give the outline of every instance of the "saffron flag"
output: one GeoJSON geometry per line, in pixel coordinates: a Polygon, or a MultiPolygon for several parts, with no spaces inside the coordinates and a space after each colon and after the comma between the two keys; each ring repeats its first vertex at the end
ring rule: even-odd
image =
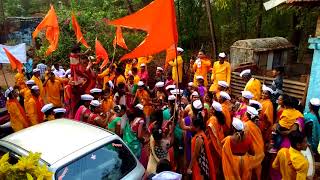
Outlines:
{"type": "Polygon", "coordinates": [[[33,33],[33,38],[37,37],[37,36],[41,30],[46,29],[46,38],[50,44],[46,52],[46,56],[47,56],[57,49],[58,45],[59,37],[59,30],[58,19],[53,6],[51,4],[51,7],[47,14],[41,22],[36,28],[34,32],[33,33]]]}
{"type": "Polygon", "coordinates": [[[72,12],[72,26],[73,28],[78,42],[80,42],[87,48],[91,47],[87,44],[87,43],[83,36],[82,31],[81,33],[81,29],[76,19],[76,18],[72,12]]]}
{"type": "Polygon", "coordinates": [[[8,58],[10,63],[13,70],[18,69],[19,72],[21,72],[23,67],[22,63],[18,60],[5,48],[3,48],[5,52],[5,54],[6,54],[8,58]]]}
{"type": "Polygon", "coordinates": [[[109,22],[109,24],[128,28],[139,29],[146,31],[148,33],[145,39],[131,52],[123,56],[120,60],[131,59],[139,57],[144,57],[158,53],[169,48],[173,45],[177,44],[178,40],[178,36],[176,22],[176,17],[174,4],[174,0],[155,0],[148,5],[135,13],[122,18],[109,22]]]}
{"type": "Polygon", "coordinates": [[[165,68],[167,68],[169,61],[170,61],[176,58],[177,53],[176,46],[175,44],[171,45],[166,51],[166,57],[165,68]]]}
{"type": "Polygon", "coordinates": [[[103,60],[103,62],[100,68],[103,69],[107,64],[109,60],[107,51],[105,50],[100,41],[99,42],[97,38],[96,37],[95,44],[96,57],[97,61],[93,64],[99,64],[102,58],[103,60]]]}
{"type": "Polygon", "coordinates": [[[128,48],[123,37],[122,31],[120,26],[117,26],[115,40],[114,38],[113,45],[115,48],[117,44],[118,45],[123,48],[127,50],[128,50],[128,48]]]}

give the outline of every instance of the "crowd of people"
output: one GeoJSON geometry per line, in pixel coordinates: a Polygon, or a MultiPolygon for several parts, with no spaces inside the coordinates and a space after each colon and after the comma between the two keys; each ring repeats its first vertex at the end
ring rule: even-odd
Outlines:
{"type": "Polygon", "coordinates": [[[231,96],[231,68],[225,53],[219,53],[219,61],[212,63],[203,50],[199,51],[196,59],[191,59],[188,73],[185,73],[182,59],[183,49],[178,47],[178,57],[167,64],[173,68],[156,67],[156,73],[150,75],[147,67],[153,58],[151,56],[130,60],[116,64],[112,63],[103,71],[99,73],[94,62],[87,52],[81,54],[79,46],[75,46],[70,55],[71,68],[65,72],[59,64],[55,64],[51,67],[42,61],[30,71],[30,63],[26,67],[26,71],[18,72],[15,77],[16,83],[14,87],[9,87],[5,92],[6,107],[10,115],[11,128],[16,131],[41,123],[61,118],[67,118],[95,125],[109,130],[120,136],[145,168],[145,178],[159,177],[160,169],[178,173],[180,178],[189,179],[270,179],[306,179],[309,163],[300,151],[307,149],[307,143],[316,157],[320,136],[319,114],[320,100],[315,97],[309,103],[310,112],[302,114],[299,101],[283,93],[283,81],[284,67],[276,67],[273,72],[275,78],[270,88],[263,84],[257,79],[253,77],[250,69],[242,71],[240,75],[246,83],[240,98],[231,96]],[[184,76],[191,77],[188,84],[183,84],[184,76]],[[157,83],[152,84],[150,79],[154,79],[157,83]],[[211,70],[211,78],[207,77],[211,70]]]}

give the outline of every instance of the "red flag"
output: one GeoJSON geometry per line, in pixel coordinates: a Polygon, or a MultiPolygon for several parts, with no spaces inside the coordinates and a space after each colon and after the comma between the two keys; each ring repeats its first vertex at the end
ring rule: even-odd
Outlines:
{"type": "Polygon", "coordinates": [[[96,37],[95,43],[96,57],[97,61],[93,64],[99,64],[102,58],[104,60],[101,66],[99,67],[102,69],[106,66],[109,60],[107,51],[105,50],[100,41],[99,42],[97,38],[96,37]]]}
{"type": "Polygon", "coordinates": [[[148,5],[135,13],[122,18],[109,22],[109,24],[122,27],[140,29],[145,31],[148,33],[144,41],[135,49],[131,52],[123,56],[120,60],[130,59],[152,55],[160,52],[167,49],[174,44],[177,44],[178,40],[178,36],[176,24],[176,17],[174,4],[174,0],[155,0],[148,5]]]}
{"type": "Polygon", "coordinates": [[[46,52],[46,56],[50,54],[57,49],[58,45],[59,37],[59,29],[58,20],[53,6],[51,4],[51,7],[44,19],[41,22],[36,28],[34,32],[33,33],[33,38],[35,38],[39,33],[42,29],[46,29],[46,38],[50,44],[46,52]]]}
{"type": "Polygon", "coordinates": [[[22,63],[16,58],[5,48],[3,48],[7,57],[8,57],[10,63],[13,70],[18,69],[18,70],[20,73],[23,67],[22,63]]]}
{"type": "Polygon", "coordinates": [[[128,48],[123,37],[122,31],[120,26],[117,26],[115,40],[114,38],[113,45],[115,48],[117,44],[118,45],[123,48],[127,50],[128,50],[128,48]]]}
{"type": "Polygon", "coordinates": [[[80,42],[87,48],[91,47],[87,44],[87,43],[83,36],[82,31],[81,33],[81,28],[78,23],[76,19],[76,18],[72,12],[72,26],[73,28],[78,42],[80,42]]]}

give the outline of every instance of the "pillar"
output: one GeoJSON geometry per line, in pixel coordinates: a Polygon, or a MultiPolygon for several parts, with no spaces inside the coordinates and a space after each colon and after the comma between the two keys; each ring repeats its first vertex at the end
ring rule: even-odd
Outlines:
{"type": "Polygon", "coordinates": [[[308,42],[310,45],[309,44],[309,49],[313,49],[314,51],[314,53],[311,67],[310,78],[308,88],[307,96],[306,100],[305,111],[307,111],[309,110],[308,105],[311,98],[320,98],[320,37],[315,37],[317,38],[309,38],[308,42]]]}

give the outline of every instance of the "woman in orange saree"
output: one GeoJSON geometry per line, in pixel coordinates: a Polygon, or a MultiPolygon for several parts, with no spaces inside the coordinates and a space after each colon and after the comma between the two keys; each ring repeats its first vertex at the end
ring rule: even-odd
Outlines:
{"type": "Polygon", "coordinates": [[[216,178],[216,174],[215,169],[210,151],[211,151],[209,145],[209,141],[207,137],[204,132],[205,128],[205,124],[202,116],[200,112],[193,121],[193,125],[196,132],[195,136],[192,138],[191,145],[192,156],[191,157],[191,161],[188,167],[187,172],[188,174],[192,174],[192,179],[195,180],[208,180],[206,179],[215,180],[216,178]]]}
{"type": "Polygon", "coordinates": [[[223,146],[222,151],[222,164],[224,176],[225,180],[251,180],[251,169],[252,171],[251,161],[252,157],[250,155],[254,155],[251,136],[245,133],[244,132],[244,124],[241,120],[237,118],[233,118],[232,126],[234,134],[225,138],[222,142],[223,146]]]}

